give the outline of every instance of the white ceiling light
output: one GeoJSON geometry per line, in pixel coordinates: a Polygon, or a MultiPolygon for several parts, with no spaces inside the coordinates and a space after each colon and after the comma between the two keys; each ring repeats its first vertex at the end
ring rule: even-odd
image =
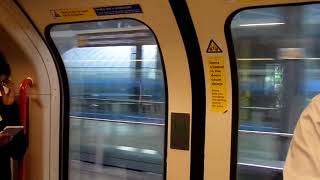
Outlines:
{"type": "Polygon", "coordinates": [[[272,60],[276,60],[273,58],[237,58],[238,61],[257,61],[262,60],[260,61],[272,60]]]}
{"type": "Polygon", "coordinates": [[[269,26],[282,25],[286,23],[254,23],[252,24],[241,24],[238,26],[245,27],[260,26],[269,26]]]}

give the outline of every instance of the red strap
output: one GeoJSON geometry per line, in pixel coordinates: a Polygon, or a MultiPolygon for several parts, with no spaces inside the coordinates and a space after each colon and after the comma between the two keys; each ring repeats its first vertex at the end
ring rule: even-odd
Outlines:
{"type": "MultiPolygon", "coordinates": [[[[20,113],[21,123],[24,127],[24,132],[28,142],[28,121],[27,123],[28,117],[27,119],[28,115],[27,92],[28,87],[31,87],[33,82],[31,78],[26,78],[20,83],[19,96],[19,109],[20,113]]],[[[19,161],[19,174],[18,179],[21,180],[26,180],[26,162],[24,158],[20,163],[19,161]]]]}

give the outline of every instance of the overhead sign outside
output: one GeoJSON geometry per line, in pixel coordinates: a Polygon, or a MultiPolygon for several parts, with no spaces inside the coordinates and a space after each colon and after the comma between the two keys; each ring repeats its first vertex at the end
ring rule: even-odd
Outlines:
{"type": "Polygon", "coordinates": [[[278,53],[277,55],[279,60],[286,59],[302,59],[306,57],[306,52],[304,48],[280,48],[278,49],[278,53]]]}
{"type": "Polygon", "coordinates": [[[139,4],[133,4],[133,5],[113,6],[104,7],[86,8],[78,8],[58,9],[54,9],[50,10],[51,15],[56,19],[63,20],[79,20],[83,19],[94,18],[100,16],[113,15],[126,14],[143,13],[142,9],[139,4]]]}

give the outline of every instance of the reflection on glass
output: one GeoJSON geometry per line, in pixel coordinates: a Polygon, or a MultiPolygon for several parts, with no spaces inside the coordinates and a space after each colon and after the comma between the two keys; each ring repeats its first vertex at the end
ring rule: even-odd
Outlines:
{"type": "Polygon", "coordinates": [[[70,143],[69,158],[69,176],[71,180],[115,179],[119,180],[134,179],[162,179],[164,166],[164,148],[165,94],[164,80],[159,50],[152,33],[146,26],[133,20],[111,20],[113,21],[80,23],[53,26],[51,35],[61,55],[67,72],[70,91],[70,130],[69,139],[70,143]]]}
{"type": "Polygon", "coordinates": [[[320,52],[318,48],[320,33],[317,29],[320,25],[320,20],[316,17],[320,16],[320,6],[315,4],[308,5],[281,7],[264,8],[245,10],[237,14],[234,18],[231,24],[231,29],[234,47],[237,60],[237,64],[239,85],[239,128],[238,151],[238,179],[243,180],[253,180],[257,179],[266,180],[277,180],[282,179],[282,171],[287,152],[294,128],[301,112],[311,99],[313,97],[320,92],[320,52]]]}

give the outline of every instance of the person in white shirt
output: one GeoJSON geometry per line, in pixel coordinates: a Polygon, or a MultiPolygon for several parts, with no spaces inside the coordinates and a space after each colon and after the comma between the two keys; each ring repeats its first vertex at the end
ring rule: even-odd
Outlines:
{"type": "Polygon", "coordinates": [[[320,95],[313,98],[309,105],[305,108],[301,115],[294,131],[294,135],[291,142],[290,146],[285,163],[284,168],[283,174],[284,180],[320,180],[320,95]]]}

